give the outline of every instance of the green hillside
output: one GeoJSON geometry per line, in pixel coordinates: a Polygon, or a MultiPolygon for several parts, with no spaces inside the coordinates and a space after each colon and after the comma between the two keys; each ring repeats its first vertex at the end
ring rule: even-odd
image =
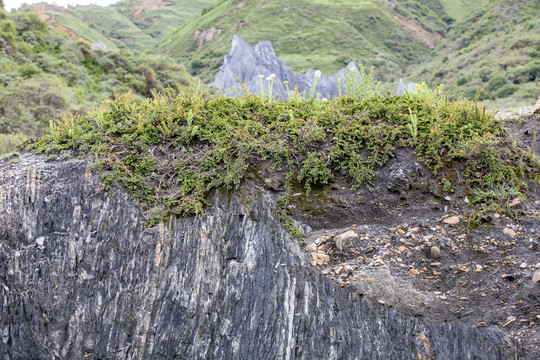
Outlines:
{"type": "Polygon", "coordinates": [[[92,5],[71,7],[67,9],[49,4],[39,4],[30,6],[33,10],[37,11],[55,26],[65,27],[81,38],[93,42],[97,37],[109,48],[121,48],[126,47],[144,51],[155,45],[162,36],[172,31],[188,20],[199,14],[204,7],[210,5],[213,0],[179,0],[169,1],[127,0],[105,7],[92,5]]]}
{"type": "Polygon", "coordinates": [[[412,69],[412,78],[426,81],[431,84],[442,83],[446,85],[449,93],[462,97],[474,97],[478,91],[482,91],[479,95],[480,100],[495,102],[501,106],[515,106],[521,104],[533,105],[540,92],[540,2],[534,0],[522,1],[497,0],[489,2],[488,6],[471,14],[452,28],[437,47],[433,55],[420,65],[412,69]]]}
{"type": "Polygon", "coordinates": [[[230,47],[233,34],[237,33],[251,44],[270,39],[278,56],[296,71],[305,71],[310,68],[319,68],[325,73],[333,73],[352,60],[368,66],[374,65],[380,80],[391,80],[403,75],[404,68],[430,53],[431,49],[448,30],[448,23],[444,21],[444,7],[440,1],[430,1],[436,5],[429,8],[414,1],[399,1],[387,6],[384,1],[370,0],[343,0],[339,1],[319,0],[313,1],[297,0],[287,1],[279,0],[261,1],[219,0],[207,11],[164,38],[154,50],[189,64],[191,71],[206,80],[211,80],[217,71],[230,47]]]}
{"type": "Polygon", "coordinates": [[[125,92],[132,91],[134,96],[139,99],[150,96],[153,90],[164,90],[167,86],[192,85],[192,80],[183,67],[178,66],[172,61],[158,57],[145,55],[131,50],[111,51],[93,50],[89,43],[82,41],[74,42],[62,33],[43,22],[31,11],[21,11],[9,14],[0,8],[0,152],[10,147],[16,142],[28,136],[41,135],[50,122],[65,112],[87,113],[93,109],[95,103],[99,103],[104,99],[113,98],[115,92],[125,92]]]}

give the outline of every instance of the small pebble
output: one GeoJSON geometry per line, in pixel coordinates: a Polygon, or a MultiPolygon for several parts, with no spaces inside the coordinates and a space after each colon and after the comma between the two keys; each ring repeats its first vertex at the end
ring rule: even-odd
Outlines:
{"type": "Polygon", "coordinates": [[[439,247],[435,246],[432,246],[430,250],[430,257],[433,259],[438,259],[440,256],[440,251],[439,247]]]}

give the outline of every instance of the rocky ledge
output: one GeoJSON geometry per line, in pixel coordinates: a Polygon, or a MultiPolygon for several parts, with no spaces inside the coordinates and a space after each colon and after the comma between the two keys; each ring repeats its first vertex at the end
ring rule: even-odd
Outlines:
{"type": "MultiPolygon", "coordinates": [[[[308,233],[308,246],[304,249],[285,232],[275,211],[279,196],[279,179],[274,176],[259,182],[265,171],[254,171],[240,191],[217,191],[209,196],[211,204],[202,216],[178,218],[152,228],[144,228],[141,212],[122,189],[107,191],[84,160],[49,161],[43,156],[24,156],[0,162],[0,324],[1,330],[0,355],[2,359],[253,359],[314,359],[495,359],[534,358],[534,348],[521,346],[508,331],[518,324],[524,327],[539,320],[519,315],[512,321],[508,317],[519,300],[531,315],[538,310],[538,288],[528,277],[535,260],[525,260],[527,267],[518,267],[504,279],[492,265],[483,265],[480,273],[472,262],[466,266],[453,258],[466,239],[453,235],[454,228],[448,219],[438,216],[454,208],[441,204],[433,214],[437,222],[409,217],[418,208],[383,207],[357,194],[355,204],[343,202],[345,184],[337,180],[323,205],[328,214],[319,217],[316,206],[311,213],[301,213],[304,205],[317,200],[323,189],[315,189],[310,199],[296,196],[297,219],[308,233]],[[466,304],[485,293],[491,301],[501,285],[522,283],[520,294],[529,296],[504,305],[508,311],[500,316],[506,324],[487,319],[479,323],[480,309],[466,304]],[[485,274],[485,281],[498,277],[495,284],[468,284],[458,293],[459,284],[443,283],[435,293],[428,285],[443,277],[469,283],[471,274],[485,274]],[[445,304],[455,296],[465,309],[445,304]],[[433,255],[433,246],[438,246],[441,254],[433,255]],[[352,232],[338,240],[344,229],[352,232]]],[[[503,233],[471,246],[482,254],[507,250],[518,257],[532,245],[530,229],[516,227],[514,239],[503,233]]],[[[386,187],[387,193],[402,199],[392,186],[386,187]]],[[[399,180],[400,172],[387,172],[399,180]]]]}

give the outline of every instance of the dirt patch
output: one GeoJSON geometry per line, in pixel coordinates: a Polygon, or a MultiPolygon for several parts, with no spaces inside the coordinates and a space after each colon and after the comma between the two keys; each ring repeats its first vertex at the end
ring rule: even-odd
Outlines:
{"type": "MultiPolygon", "coordinates": [[[[169,0],[141,0],[139,1],[133,2],[129,8],[130,15],[130,19],[134,21],[145,22],[150,20],[150,19],[145,18],[143,13],[147,10],[152,9],[170,6],[173,2],[169,0]]],[[[151,20],[152,22],[156,20],[151,20]]]]}
{"type": "Polygon", "coordinates": [[[207,30],[198,30],[194,33],[192,38],[196,42],[198,46],[198,50],[201,50],[204,44],[210,42],[220,35],[223,29],[214,27],[211,28],[207,30]]]}
{"type": "MultiPolygon", "coordinates": [[[[299,187],[288,210],[308,231],[305,248],[307,259],[325,275],[344,287],[349,287],[376,302],[403,312],[435,321],[465,323],[480,327],[494,327],[506,332],[522,346],[524,358],[540,358],[540,283],[532,279],[540,273],[540,183],[532,181],[530,185],[528,201],[522,202],[516,198],[508,204],[517,219],[512,219],[501,213],[484,213],[481,225],[471,223],[475,208],[463,194],[443,195],[437,187],[437,182],[417,161],[412,152],[400,151],[397,157],[378,172],[378,179],[371,189],[351,190],[351,185],[345,177],[336,179],[330,186],[315,189],[308,196],[299,187]]],[[[540,124],[535,115],[526,115],[506,122],[509,134],[522,146],[531,147],[534,130],[539,131],[540,124]]],[[[278,191],[282,179],[272,177],[270,169],[264,174],[268,187],[278,191]]]]}
{"type": "Polygon", "coordinates": [[[439,34],[435,33],[431,33],[423,29],[413,22],[407,21],[401,18],[396,15],[392,15],[400,24],[403,29],[412,36],[415,40],[423,43],[431,49],[435,48],[438,41],[443,37],[439,34]]]}

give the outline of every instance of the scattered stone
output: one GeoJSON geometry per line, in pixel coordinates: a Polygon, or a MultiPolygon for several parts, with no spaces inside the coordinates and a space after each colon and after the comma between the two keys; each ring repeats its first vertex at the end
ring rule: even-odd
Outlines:
{"type": "Polygon", "coordinates": [[[454,216],[450,217],[443,219],[443,222],[450,225],[454,225],[459,223],[460,222],[460,218],[457,216],[454,216]]]}
{"type": "Polygon", "coordinates": [[[306,247],[305,249],[306,251],[311,253],[317,251],[317,245],[314,243],[312,243],[307,246],[306,247]]]}
{"type": "Polygon", "coordinates": [[[413,233],[417,233],[421,230],[420,227],[412,227],[414,228],[410,228],[409,231],[409,232],[413,233]]]}
{"type": "Polygon", "coordinates": [[[382,300],[378,300],[378,303],[384,305],[386,304],[386,302],[382,300]]]}
{"type": "Polygon", "coordinates": [[[365,278],[364,281],[367,282],[375,282],[376,280],[377,279],[369,278],[365,278]]]}
{"type": "Polygon", "coordinates": [[[420,272],[418,270],[414,269],[411,269],[409,270],[410,274],[415,275],[420,275],[420,272]]]}
{"type": "Polygon", "coordinates": [[[430,263],[430,266],[439,266],[442,264],[439,262],[434,262],[430,263]]]}
{"type": "Polygon", "coordinates": [[[319,238],[316,242],[317,245],[320,246],[322,245],[332,238],[331,236],[323,236],[319,238]]]}
{"type": "Polygon", "coordinates": [[[504,230],[503,228],[503,234],[505,234],[511,237],[512,238],[514,238],[516,236],[516,232],[512,229],[508,227],[507,226],[504,230]]]}
{"type": "Polygon", "coordinates": [[[538,270],[534,272],[532,279],[533,283],[537,283],[540,282],[540,270],[538,270]]]}
{"type": "Polygon", "coordinates": [[[358,234],[354,231],[348,231],[344,233],[339,235],[334,238],[334,242],[337,248],[341,251],[342,251],[347,248],[350,244],[350,240],[357,238],[358,238],[358,234]]]}
{"type": "Polygon", "coordinates": [[[524,262],[520,264],[520,268],[524,268],[523,269],[527,267],[527,263],[525,262],[524,262]]]}
{"type": "Polygon", "coordinates": [[[380,266],[384,265],[384,263],[383,259],[379,258],[375,260],[373,264],[373,266],[380,266]]]}
{"type": "Polygon", "coordinates": [[[432,246],[430,250],[430,257],[433,259],[438,259],[440,256],[440,251],[439,247],[435,246],[432,246]]]}
{"type": "Polygon", "coordinates": [[[538,99],[538,100],[533,109],[533,114],[535,114],[540,113],[540,95],[538,99]]]}
{"type": "Polygon", "coordinates": [[[35,241],[37,245],[41,247],[42,245],[43,247],[45,239],[44,237],[40,237],[35,240],[35,241]]]}
{"type": "Polygon", "coordinates": [[[449,233],[444,229],[441,229],[441,233],[444,237],[445,236],[449,233]]]}
{"type": "Polygon", "coordinates": [[[330,259],[329,255],[322,253],[313,253],[311,254],[314,261],[315,265],[323,265],[328,264],[330,259]]]}
{"type": "Polygon", "coordinates": [[[399,246],[398,248],[398,252],[402,253],[406,251],[407,250],[405,246],[401,245],[403,246],[399,246]]]}
{"type": "Polygon", "coordinates": [[[403,235],[407,233],[403,230],[403,229],[399,229],[397,230],[400,235],[403,235]]]}
{"type": "Polygon", "coordinates": [[[509,316],[507,319],[506,323],[503,325],[502,326],[504,327],[515,321],[516,321],[516,317],[512,316],[509,316]]]}
{"type": "Polygon", "coordinates": [[[478,264],[475,266],[475,271],[477,272],[481,272],[483,269],[482,265],[478,264]]]}

